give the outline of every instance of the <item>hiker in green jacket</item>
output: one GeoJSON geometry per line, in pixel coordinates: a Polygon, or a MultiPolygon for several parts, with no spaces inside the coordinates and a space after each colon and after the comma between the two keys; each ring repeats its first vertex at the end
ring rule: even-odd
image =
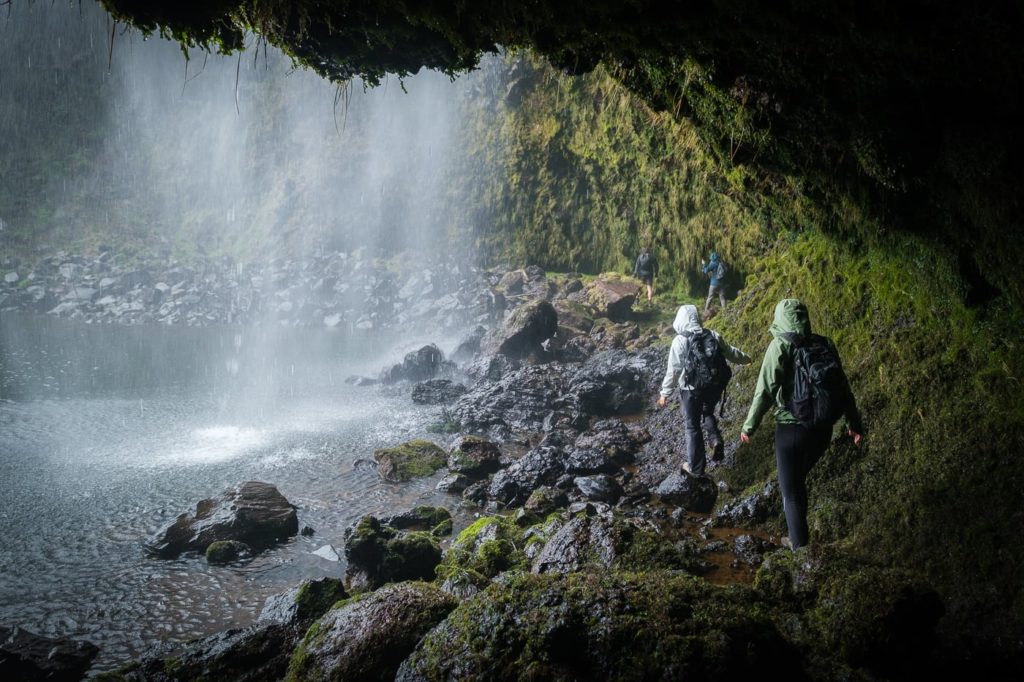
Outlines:
{"type": "MultiPolygon", "coordinates": [[[[765,353],[753,399],[741,433],[741,442],[747,444],[769,408],[775,407],[775,445],[778,474],[791,547],[795,549],[808,543],[806,477],[828,447],[832,434],[832,424],[813,428],[806,427],[794,416],[789,407],[793,389],[795,344],[811,336],[811,328],[807,308],[796,299],[784,299],[777,304],[770,330],[773,338],[765,353]]],[[[852,394],[844,380],[845,390],[842,399],[842,408],[847,421],[847,430],[856,446],[861,442],[863,430],[861,419],[852,394]]]]}

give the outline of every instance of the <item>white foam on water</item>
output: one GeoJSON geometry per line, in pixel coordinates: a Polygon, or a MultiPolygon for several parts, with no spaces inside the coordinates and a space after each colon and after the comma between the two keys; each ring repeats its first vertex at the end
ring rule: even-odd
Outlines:
{"type": "Polygon", "coordinates": [[[165,462],[169,460],[179,464],[202,464],[226,461],[266,444],[269,434],[264,430],[251,427],[243,427],[231,425],[216,425],[192,430],[187,441],[176,448],[164,458],[165,462]]]}

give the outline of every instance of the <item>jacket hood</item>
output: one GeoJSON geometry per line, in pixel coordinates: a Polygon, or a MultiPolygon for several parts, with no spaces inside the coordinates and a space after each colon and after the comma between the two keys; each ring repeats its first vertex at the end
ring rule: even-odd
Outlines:
{"type": "Polygon", "coordinates": [[[699,331],[702,327],[697,309],[694,305],[688,304],[680,307],[677,312],[675,319],[673,323],[673,327],[678,334],[691,333],[699,331]]]}
{"type": "Polygon", "coordinates": [[[709,260],[713,262],[718,260],[719,256],[717,252],[713,251],[710,254],[710,256],[709,260]]]}
{"type": "Polygon", "coordinates": [[[782,334],[793,333],[804,336],[811,334],[811,329],[808,312],[806,306],[796,299],[783,299],[776,305],[773,322],[770,328],[771,334],[778,339],[782,334]]]}

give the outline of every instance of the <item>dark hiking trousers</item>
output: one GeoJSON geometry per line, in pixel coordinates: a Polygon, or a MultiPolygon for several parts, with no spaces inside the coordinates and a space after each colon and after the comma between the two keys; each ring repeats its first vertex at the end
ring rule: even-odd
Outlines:
{"type": "Polygon", "coordinates": [[[806,485],[807,475],[824,453],[828,446],[831,438],[831,429],[809,429],[799,424],[776,424],[775,442],[778,476],[784,507],[789,536],[793,549],[806,545],[809,539],[807,520],[808,491],[806,485]]]}
{"type": "Polygon", "coordinates": [[[717,443],[722,440],[714,410],[721,396],[721,391],[708,392],[694,391],[680,389],[680,401],[686,435],[687,458],[691,473],[698,476],[704,474],[706,461],[706,451],[702,428],[706,430],[711,444],[717,443]]]}

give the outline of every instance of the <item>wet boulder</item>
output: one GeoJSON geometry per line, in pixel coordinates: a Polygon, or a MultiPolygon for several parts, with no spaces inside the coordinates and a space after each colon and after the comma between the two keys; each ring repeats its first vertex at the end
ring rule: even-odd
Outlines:
{"type": "Polygon", "coordinates": [[[675,471],[657,486],[654,492],[659,496],[661,500],[669,504],[682,507],[691,512],[706,513],[711,511],[717,498],[718,490],[717,486],[713,480],[707,476],[696,476],[684,471],[675,471]]]}
{"type": "Polygon", "coordinates": [[[257,623],[301,626],[309,624],[323,615],[338,601],[348,597],[342,581],[336,578],[325,577],[305,580],[297,586],[283,593],[268,598],[257,619],[257,623]]]}
{"type": "Polygon", "coordinates": [[[431,379],[418,383],[413,387],[411,395],[412,401],[418,404],[435,405],[443,405],[452,403],[467,392],[467,388],[462,384],[454,382],[448,379],[431,379]]]}
{"type": "Polygon", "coordinates": [[[417,506],[412,509],[381,519],[381,523],[397,530],[433,531],[437,527],[446,523],[450,526],[452,518],[450,512],[445,507],[417,506]]]}
{"type": "Polygon", "coordinates": [[[561,420],[581,421],[586,419],[574,409],[575,402],[572,397],[566,395],[567,385],[574,372],[558,362],[544,365],[527,365],[505,376],[497,382],[481,382],[456,402],[450,411],[464,430],[506,438],[513,431],[533,432],[555,427],[561,420]]]}
{"type": "Polygon", "coordinates": [[[587,499],[594,501],[615,504],[622,496],[623,490],[620,484],[612,477],[606,474],[597,474],[597,475],[577,477],[573,480],[574,487],[587,499]]]}
{"type": "Polygon", "coordinates": [[[158,534],[149,546],[151,552],[161,558],[173,558],[186,551],[204,552],[213,542],[231,540],[244,543],[257,552],[298,533],[297,509],[272,484],[251,481],[240,484],[217,497],[200,501],[194,513],[183,513],[169,526],[158,534]]]}
{"type": "Polygon", "coordinates": [[[722,509],[714,515],[714,525],[724,527],[750,527],[767,521],[782,514],[782,501],[777,482],[773,479],[767,482],[759,489],[741,498],[723,505],[722,509]]]}
{"type": "Polygon", "coordinates": [[[574,448],[569,451],[565,461],[565,469],[567,473],[579,476],[587,476],[595,474],[613,474],[620,471],[620,467],[603,452],[597,449],[582,449],[574,448]]]}
{"type": "Polygon", "coordinates": [[[526,358],[532,355],[542,358],[547,357],[542,343],[555,335],[558,329],[558,316],[553,306],[546,300],[541,299],[527,302],[515,310],[494,330],[484,337],[481,343],[481,351],[485,356],[504,355],[514,358],[526,358]]]}
{"type": "Polygon", "coordinates": [[[506,506],[518,506],[523,504],[538,487],[554,485],[564,471],[564,453],[560,449],[549,446],[538,446],[527,453],[508,467],[495,474],[488,488],[488,496],[506,506]]]}
{"type": "Polygon", "coordinates": [[[246,557],[251,554],[251,549],[247,544],[233,540],[222,540],[210,544],[206,549],[205,553],[206,559],[209,564],[226,564],[246,557]]]}
{"type": "Polygon", "coordinates": [[[429,344],[405,355],[402,362],[395,365],[381,373],[381,380],[387,383],[392,383],[400,381],[423,381],[435,377],[446,365],[443,352],[435,345],[429,344]]]}
{"type": "Polygon", "coordinates": [[[90,642],[43,637],[18,627],[0,627],[0,676],[6,680],[46,680],[76,682],[84,677],[99,649],[90,642]]]}
{"type": "Polygon", "coordinates": [[[594,313],[598,317],[604,317],[614,320],[623,320],[629,316],[642,283],[631,277],[624,277],[615,273],[603,273],[585,286],[581,293],[577,294],[594,313]]]}
{"type": "Polygon", "coordinates": [[[607,416],[636,413],[641,411],[651,398],[648,384],[649,376],[655,369],[650,359],[620,350],[610,350],[600,352],[589,358],[569,382],[568,391],[575,401],[580,411],[588,415],[607,416]]]}
{"type": "Polygon", "coordinates": [[[766,669],[783,678],[805,679],[800,655],[786,642],[763,609],[752,608],[747,592],[724,590],[689,577],[653,571],[640,575],[618,573],[550,575],[521,574],[509,576],[459,605],[451,615],[427,634],[401,666],[395,679],[404,682],[443,679],[486,679],[499,681],[525,679],[697,679],[750,680],[762,678],[766,669]]]}
{"type": "Polygon", "coordinates": [[[464,436],[459,438],[449,451],[447,463],[448,468],[452,473],[461,474],[473,480],[480,480],[497,471],[501,468],[501,452],[497,445],[486,439],[474,436],[464,436]]]}
{"type": "Polygon", "coordinates": [[[503,355],[498,355],[487,357],[480,357],[470,363],[466,368],[466,373],[472,380],[480,382],[497,382],[519,369],[521,365],[519,361],[503,355]]]}
{"type": "Polygon", "coordinates": [[[588,430],[580,435],[574,442],[572,450],[583,452],[600,452],[617,465],[631,464],[635,459],[635,455],[645,444],[651,440],[651,435],[646,429],[631,429],[618,419],[606,419],[597,422],[588,430]]]}
{"type": "Polygon", "coordinates": [[[446,553],[437,571],[438,577],[443,580],[467,573],[470,581],[478,585],[486,585],[486,581],[505,571],[526,569],[529,565],[523,550],[525,546],[524,531],[509,517],[497,515],[480,518],[461,532],[446,553]]]}
{"type": "Polygon", "coordinates": [[[393,678],[401,663],[413,650],[424,635],[446,617],[458,605],[456,599],[432,585],[423,583],[403,583],[385,587],[364,597],[343,602],[329,612],[314,625],[294,653],[288,671],[288,680],[344,680],[373,682],[393,678]]]}
{"type": "Polygon", "coordinates": [[[553,487],[547,486],[543,486],[534,490],[524,504],[523,508],[526,512],[531,513],[538,517],[543,518],[559,509],[566,507],[569,502],[567,494],[563,491],[553,487]]]}
{"type": "Polygon", "coordinates": [[[465,337],[459,342],[455,349],[451,354],[450,359],[453,363],[460,365],[470,362],[476,356],[480,349],[481,342],[486,333],[486,329],[478,325],[465,337]]]}
{"type": "Polygon", "coordinates": [[[447,458],[444,450],[432,442],[424,440],[413,440],[396,447],[376,450],[373,456],[378,465],[378,472],[382,478],[390,482],[401,482],[424,476],[429,476],[446,464],[447,458]]]}
{"type": "Polygon", "coordinates": [[[405,533],[382,523],[377,518],[367,515],[345,531],[345,545],[344,552],[348,565],[346,573],[346,584],[350,592],[361,592],[375,589],[387,583],[408,580],[433,580],[435,568],[441,560],[441,550],[437,541],[431,534],[417,531],[405,533]]]}
{"type": "Polygon", "coordinates": [[[610,568],[624,548],[615,531],[615,525],[610,515],[584,516],[576,516],[562,526],[544,546],[533,562],[531,570],[535,573],[564,573],[577,572],[587,569],[610,568]]]}

